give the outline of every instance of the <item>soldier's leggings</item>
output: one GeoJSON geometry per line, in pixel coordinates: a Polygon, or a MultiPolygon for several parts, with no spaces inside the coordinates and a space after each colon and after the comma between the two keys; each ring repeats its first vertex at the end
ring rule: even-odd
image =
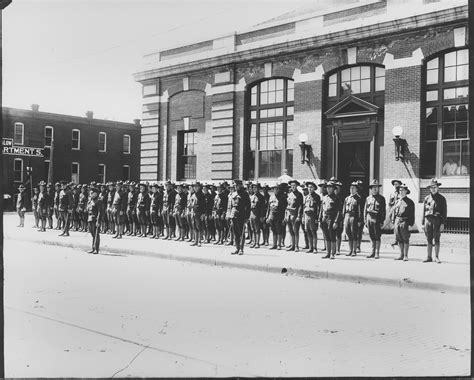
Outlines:
{"type": "Polygon", "coordinates": [[[376,218],[378,217],[371,215],[369,212],[367,215],[367,227],[369,232],[370,238],[373,241],[380,241],[381,239],[381,222],[376,218]]]}
{"type": "Polygon", "coordinates": [[[92,237],[92,249],[93,249],[97,252],[99,252],[100,242],[100,231],[99,227],[96,226],[96,222],[88,222],[88,229],[92,237]]]}
{"type": "Polygon", "coordinates": [[[358,222],[358,218],[355,217],[348,214],[346,214],[345,217],[344,222],[344,226],[345,232],[349,240],[357,240],[358,238],[358,233],[359,229],[358,222]]]}
{"type": "Polygon", "coordinates": [[[260,218],[252,211],[251,210],[250,219],[250,225],[251,229],[254,234],[259,234],[261,230],[261,218],[260,218]]]}
{"type": "Polygon", "coordinates": [[[170,214],[168,210],[163,210],[162,213],[163,226],[166,228],[169,228],[170,226],[170,214]]]}
{"type": "Polygon", "coordinates": [[[38,226],[39,220],[39,216],[36,208],[33,208],[33,213],[35,221],[35,226],[38,226]]]}
{"type": "Polygon", "coordinates": [[[325,240],[336,243],[336,231],[333,227],[335,221],[331,219],[323,219],[321,222],[321,228],[323,232],[324,238],[325,240]]]}
{"type": "Polygon", "coordinates": [[[146,210],[138,208],[137,213],[137,217],[139,225],[143,227],[148,225],[147,220],[146,210]]]}
{"type": "Polygon", "coordinates": [[[426,216],[425,219],[424,231],[427,239],[427,243],[429,244],[433,244],[433,238],[435,244],[439,244],[440,242],[441,230],[440,232],[441,220],[439,217],[433,216],[426,216]]]}
{"type": "Polygon", "coordinates": [[[283,215],[273,215],[273,217],[271,219],[270,226],[272,233],[275,237],[275,235],[281,236],[285,227],[284,228],[283,219],[283,215]]]}
{"type": "Polygon", "coordinates": [[[158,215],[157,211],[151,211],[150,215],[150,219],[151,225],[156,226],[158,225],[158,215]]]}
{"type": "Polygon", "coordinates": [[[287,211],[285,220],[288,226],[288,230],[289,230],[291,236],[295,236],[299,234],[300,222],[295,221],[298,217],[296,213],[296,212],[291,211],[287,211]]]}
{"type": "Polygon", "coordinates": [[[37,212],[38,210],[38,218],[42,221],[46,222],[46,219],[48,214],[48,210],[45,208],[46,209],[42,209],[38,207],[37,212]]]}
{"type": "Polygon", "coordinates": [[[63,225],[63,231],[68,234],[71,222],[71,216],[68,212],[67,210],[65,211],[60,211],[60,214],[63,225]]]}
{"type": "Polygon", "coordinates": [[[401,220],[397,217],[394,224],[394,229],[396,241],[400,243],[409,243],[410,235],[408,223],[409,222],[401,220]]]}
{"type": "Polygon", "coordinates": [[[232,218],[231,220],[232,226],[234,233],[234,241],[236,249],[239,250],[243,249],[243,245],[241,246],[242,235],[243,231],[244,223],[243,219],[239,218],[232,218]]]}

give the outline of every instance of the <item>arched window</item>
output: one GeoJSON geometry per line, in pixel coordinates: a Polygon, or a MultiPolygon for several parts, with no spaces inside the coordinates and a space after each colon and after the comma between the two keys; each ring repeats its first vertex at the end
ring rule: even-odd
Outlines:
{"type": "Polygon", "coordinates": [[[291,138],[293,134],[294,94],[294,85],[293,80],[278,78],[263,81],[249,88],[249,114],[250,118],[247,131],[247,155],[246,166],[247,178],[275,178],[280,176],[284,169],[288,169],[288,174],[292,176],[293,162],[293,151],[291,147],[291,138]]]}
{"type": "Polygon", "coordinates": [[[470,148],[469,143],[468,112],[468,70],[469,66],[468,49],[463,49],[443,53],[426,61],[423,66],[424,70],[425,90],[422,136],[422,175],[427,177],[454,176],[468,176],[470,171],[469,162],[470,148]]]}

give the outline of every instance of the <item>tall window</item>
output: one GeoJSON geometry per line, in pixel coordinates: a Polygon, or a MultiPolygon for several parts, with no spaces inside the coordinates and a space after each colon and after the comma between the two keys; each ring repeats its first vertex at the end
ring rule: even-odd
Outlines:
{"type": "Polygon", "coordinates": [[[51,147],[53,136],[53,127],[49,126],[46,126],[44,129],[44,146],[47,147],[51,147]]]}
{"type": "Polygon", "coordinates": [[[23,160],[18,158],[15,158],[14,161],[14,182],[23,182],[23,160]]]}
{"type": "Polygon", "coordinates": [[[80,148],[80,131],[76,129],[73,129],[72,132],[72,149],[77,150],[81,149],[80,148]]]}
{"type": "Polygon", "coordinates": [[[130,154],[130,150],[131,140],[130,135],[123,135],[123,153],[126,154],[130,154]]]}
{"type": "Polygon", "coordinates": [[[19,145],[23,145],[24,143],[24,124],[18,122],[14,124],[14,144],[19,145]]]}
{"type": "Polygon", "coordinates": [[[179,165],[178,170],[178,177],[183,180],[194,179],[196,178],[196,149],[197,133],[194,129],[194,131],[183,131],[179,132],[179,148],[178,155],[179,153],[178,161],[179,165]]]}
{"type": "Polygon", "coordinates": [[[98,139],[99,147],[99,151],[102,152],[106,152],[106,137],[107,137],[105,132],[99,132],[98,139]]]}
{"type": "Polygon", "coordinates": [[[124,165],[122,168],[122,180],[125,181],[130,179],[130,166],[128,165],[124,165]]]}
{"type": "Polygon", "coordinates": [[[248,132],[247,174],[248,178],[272,178],[279,177],[286,168],[291,177],[293,169],[293,151],[291,147],[291,140],[293,133],[294,95],[294,84],[292,80],[284,79],[271,79],[259,83],[250,88],[250,120],[248,132]]]}
{"type": "Polygon", "coordinates": [[[71,182],[78,184],[79,182],[79,175],[80,167],[79,163],[75,162],[73,162],[71,166],[71,182]]]}
{"type": "Polygon", "coordinates": [[[105,183],[106,173],[106,165],[104,164],[99,164],[98,167],[98,182],[101,183],[105,183]]]}
{"type": "Polygon", "coordinates": [[[422,136],[423,140],[422,149],[422,174],[427,177],[436,176],[468,176],[470,171],[469,158],[470,153],[469,136],[468,71],[469,62],[468,57],[468,48],[444,53],[429,60],[424,64],[425,78],[425,92],[423,130],[422,136]]]}

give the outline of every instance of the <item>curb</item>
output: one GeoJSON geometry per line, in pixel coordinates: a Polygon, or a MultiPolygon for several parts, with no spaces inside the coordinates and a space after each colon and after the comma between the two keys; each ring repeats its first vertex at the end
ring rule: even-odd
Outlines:
{"type": "MultiPolygon", "coordinates": [[[[242,262],[231,262],[214,257],[186,256],[154,251],[150,251],[144,250],[136,251],[124,248],[116,248],[102,247],[101,251],[104,252],[162,259],[216,266],[249,270],[278,274],[282,274],[315,279],[322,279],[354,283],[358,284],[392,286],[393,287],[434,291],[445,293],[469,294],[470,290],[470,286],[450,285],[441,283],[421,282],[412,280],[408,278],[397,279],[372,276],[365,276],[354,274],[331,272],[324,270],[292,268],[291,266],[285,267],[267,264],[254,264],[242,262]]],[[[90,244],[77,243],[73,244],[66,241],[36,240],[32,239],[22,239],[22,241],[32,243],[77,249],[90,249],[90,244]]],[[[13,238],[5,237],[6,240],[19,240],[13,238]]]]}

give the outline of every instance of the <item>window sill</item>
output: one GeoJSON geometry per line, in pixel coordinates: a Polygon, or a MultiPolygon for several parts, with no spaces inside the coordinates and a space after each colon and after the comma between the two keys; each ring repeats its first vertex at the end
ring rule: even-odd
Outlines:
{"type": "Polygon", "coordinates": [[[71,150],[75,151],[79,151],[82,149],[78,148],[71,148],[71,150]]]}

